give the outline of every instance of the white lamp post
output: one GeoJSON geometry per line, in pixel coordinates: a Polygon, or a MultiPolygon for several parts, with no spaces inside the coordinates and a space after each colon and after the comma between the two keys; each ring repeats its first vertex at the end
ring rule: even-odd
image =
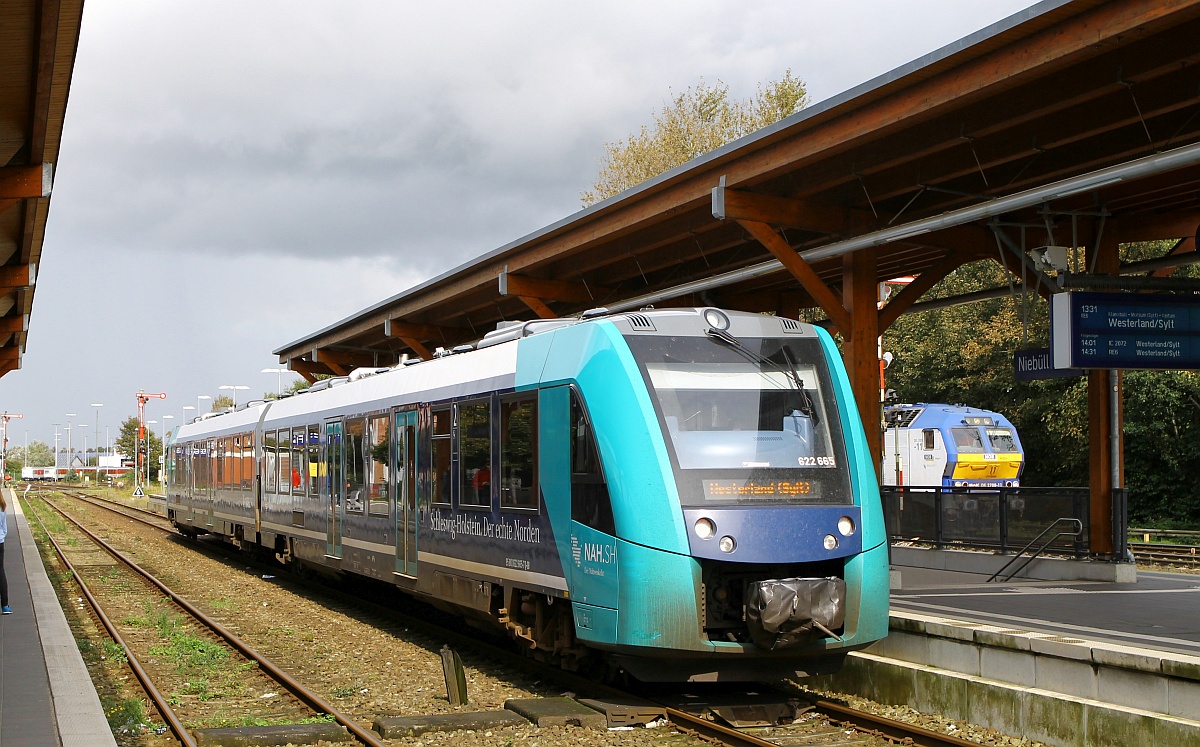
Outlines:
{"type": "Polygon", "coordinates": [[[201,406],[201,400],[210,400],[213,398],[208,395],[199,395],[197,398],[198,403],[196,408],[197,416],[201,416],[203,413],[201,406]]]}
{"type": "Polygon", "coordinates": [[[260,373],[275,373],[277,376],[277,397],[281,396],[281,374],[288,371],[288,369],[276,368],[265,368],[261,369],[260,373]]]}
{"type": "Polygon", "coordinates": [[[65,429],[67,431],[68,447],[68,466],[67,464],[68,474],[71,470],[71,461],[73,457],[72,434],[72,419],[77,416],[75,413],[66,413],[66,417],[68,418],[68,423],[65,429]]]}
{"type": "MultiPolygon", "coordinates": [[[[149,438],[147,435],[146,443],[147,447],[146,454],[146,461],[145,483],[148,491],[150,484],[150,443],[149,438]]],[[[148,427],[158,423],[158,420],[150,420],[145,422],[148,427]]],[[[151,428],[148,432],[152,432],[151,428]]]]}
{"type": "Polygon", "coordinates": [[[103,403],[92,403],[89,405],[95,408],[96,417],[95,430],[95,439],[94,443],[97,451],[97,467],[99,470],[99,456],[100,452],[99,427],[98,423],[99,419],[99,408],[104,407],[103,403]]]}
{"type": "Polygon", "coordinates": [[[54,461],[55,477],[57,481],[57,471],[59,463],[59,442],[60,438],[59,427],[60,424],[54,423],[55,431],[54,461]]]}
{"type": "Polygon", "coordinates": [[[250,387],[243,385],[220,385],[218,390],[230,390],[233,404],[233,409],[236,410],[236,392],[239,390],[248,390],[250,387]]]}
{"type": "Polygon", "coordinates": [[[188,411],[194,411],[197,409],[193,406],[188,405],[182,408],[184,412],[183,419],[183,424],[187,424],[192,418],[188,416],[188,411]]]}

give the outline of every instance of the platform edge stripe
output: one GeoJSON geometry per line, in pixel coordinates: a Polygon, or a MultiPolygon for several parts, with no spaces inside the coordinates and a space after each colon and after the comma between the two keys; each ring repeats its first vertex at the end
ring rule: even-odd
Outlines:
{"type": "Polygon", "coordinates": [[[57,597],[51,585],[36,544],[19,502],[11,489],[3,488],[6,499],[14,508],[17,528],[22,541],[22,550],[36,618],[40,642],[47,664],[52,702],[62,747],[116,747],[116,742],[105,716],[99,697],[57,597]]]}

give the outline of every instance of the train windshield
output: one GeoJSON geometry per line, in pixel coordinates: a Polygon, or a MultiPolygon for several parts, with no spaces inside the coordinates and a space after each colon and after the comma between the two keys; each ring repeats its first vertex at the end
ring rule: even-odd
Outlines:
{"type": "Polygon", "coordinates": [[[682,501],[687,505],[766,503],[852,503],[840,421],[821,345],[816,339],[732,338],[732,342],[714,338],[631,336],[627,339],[641,368],[668,443],[682,501]]]}
{"type": "Polygon", "coordinates": [[[985,450],[982,438],[977,427],[957,427],[951,428],[951,432],[956,448],[959,453],[983,453],[985,450]]]}
{"type": "Polygon", "coordinates": [[[1011,429],[1001,427],[987,428],[987,433],[993,452],[998,453],[1014,453],[1018,451],[1014,435],[1011,429]]]}

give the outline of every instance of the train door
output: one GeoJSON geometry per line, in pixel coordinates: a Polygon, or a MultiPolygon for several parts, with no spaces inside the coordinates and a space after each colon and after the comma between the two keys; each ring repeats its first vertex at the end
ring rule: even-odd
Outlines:
{"type": "Polygon", "coordinates": [[[329,495],[327,541],[327,556],[340,559],[342,552],[342,524],[345,505],[345,488],[343,466],[343,429],[341,421],[326,421],[326,469],[329,479],[330,490],[329,495]]]}
{"type": "Polygon", "coordinates": [[[392,471],[396,476],[394,483],[397,528],[396,537],[396,573],[408,576],[417,576],[417,514],[416,491],[417,453],[417,410],[410,410],[396,413],[395,419],[394,450],[395,467],[392,471]]]}
{"type": "Polygon", "coordinates": [[[193,527],[195,523],[195,494],[196,476],[196,447],[194,443],[187,443],[185,456],[187,465],[186,475],[182,489],[184,499],[187,506],[187,523],[193,527]]]}
{"type": "Polygon", "coordinates": [[[217,450],[217,441],[211,438],[208,442],[207,460],[208,459],[207,500],[208,513],[206,521],[207,526],[211,528],[214,524],[215,501],[217,488],[216,481],[217,472],[216,465],[218,457],[217,450]]]}

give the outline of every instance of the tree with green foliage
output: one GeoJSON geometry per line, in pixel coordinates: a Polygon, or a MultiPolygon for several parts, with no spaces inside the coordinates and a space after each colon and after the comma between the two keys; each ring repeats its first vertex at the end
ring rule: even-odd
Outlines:
{"type": "Polygon", "coordinates": [[[19,475],[22,468],[29,466],[54,466],[54,455],[52,447],[40,441],[35,441],[28,444],[28,455],[25,446],[15,446],[9,449],[6,455],[6,464],[10,473],[19,475]]]}
{"type": "Polygon", "coordinates": [[[605,143],[600,172],[595,183],[580,196],[584,206],[597,203],[732,141],[796,113],[809,103],[805,84],[788,69],[780,80],[758,86],[755,95],[745,100],[731,100],[727,85],[718,80],[714,86],[702,80],[695,86],[674,94],[661,110],[652,114],[653,124],[643,127],[624,141],[605,143]]]}
{"type": "MultiPolygon", "coordinates": [[[[132,415],[121,424],[119,434],[115,442],[116,449],[127,459],[133,459],[136,452],[136,446],[138,434],[138,419],[132,415]]],[[[142,443],[144,460],[147,458],[145,448],[149,446],[148,457],[150,468],[151,481],[157,480],[159,461],[162,454],[163,445],[161,440],[148,426],[145,431],[145,438],[142,443]]],[[[143,461],[143,469],[147,462],[143,461]]]]}
{"type": "Polygon", "coordinates": [[[210,412],[221,412],[231,408],[235,405],[233,399],[228,395],[220,395],[212,400],[212,406],[210,412]]]}

